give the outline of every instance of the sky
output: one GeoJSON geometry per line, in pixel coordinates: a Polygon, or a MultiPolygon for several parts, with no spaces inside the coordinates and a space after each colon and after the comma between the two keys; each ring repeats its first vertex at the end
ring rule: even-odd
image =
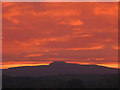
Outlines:
{"type": "Polygon", "coordinates": [[[3,2],[2,5],[2,65],[3,63],[2,68],[6,69],[12,67],[24,66],[47,65],[52,62],[55,61],[65,61],[71,63],[86,64],[90,64],[101,65],[111,67],[118,67],[118,11],[118,3],[113,2],[109,3],[108,2],[104,3],[96,2],[84,2],[86,3],[80,2],[37,2],[3,2]]]}
{"type": "Polygon", "coordinates": [[[2,0],[2,2],[116,2],[120,1],[120,0],[2,0]]]}

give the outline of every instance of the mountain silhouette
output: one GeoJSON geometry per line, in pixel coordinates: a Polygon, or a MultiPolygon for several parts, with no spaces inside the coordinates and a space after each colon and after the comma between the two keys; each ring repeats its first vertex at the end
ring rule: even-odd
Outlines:
{"type": "Polygon", "coordinates": [[[83,74],[81,75],[88,74],[116,74],[118,73],[118,69],[105,67],[104,66],[92,65],[82,65],[73,63],[59,62],[55,62],[51,63],[49,65],[33,66],[16,67],[15,68],[3,69],[2,71],[3,75],[12,76],[30,76],[34,77],[41,76],[47,76],[58,75],[73,74],[83,74]]]}

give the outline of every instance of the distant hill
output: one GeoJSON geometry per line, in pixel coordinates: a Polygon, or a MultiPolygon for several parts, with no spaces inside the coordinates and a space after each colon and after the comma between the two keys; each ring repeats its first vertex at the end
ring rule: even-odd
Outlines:
{"type": "Polygon", "coordinates": [[[71,63],[61,62],[54,62],[52,63],[48,64],[50,65],[33,66],[18,67],[6,69],[2,70],[2,74],[4,75],[11,76],[30,76],[34,77],[43,76],[61,75],[70,74],[82,74],[80,75],[89,74],[116,74],[118,73],[118,69],[105,67],[104,66],[92,65],[83,65],[71,63]]]}

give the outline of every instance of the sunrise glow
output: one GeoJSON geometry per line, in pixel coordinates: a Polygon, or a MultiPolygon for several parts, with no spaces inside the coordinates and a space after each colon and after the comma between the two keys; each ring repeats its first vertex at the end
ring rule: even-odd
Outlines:
{"type": "Polygon", "coordinates": [[[2,34],[3,39],[2,42],[2,67],[3,69],[7,69],[13,67],[26,66],[47,65],[52,62],[57,60],[60,61],[60,60],[65,61],[71,63],[95,65],[100,65],[109,67],[118,68],[118,12],[118,3],[116,2],[109,3],[109,2],[104,3],[96,2],[83,3],[81,2],[77,3],[73,2],[68,2],[64,3],[60,2],[33,3],[25,2],[3,2],[2,7],[2,29],[3,27],[2,34]]]}

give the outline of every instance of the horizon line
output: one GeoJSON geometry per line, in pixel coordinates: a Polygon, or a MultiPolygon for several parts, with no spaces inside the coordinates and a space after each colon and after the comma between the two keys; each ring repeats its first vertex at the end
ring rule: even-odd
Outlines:
{"type": "Polygon", "coordinates": [[[88,66],[86,65],[90,66],[95,65],[93,66],[98,66],[110,68],[117,69],[119,70],[120,69],[119,65],[118,67],[111,67],[106,65],[98,64],[88,64],[78,63],[72,62],[58,61],[54,61],[52,62],[48,63],[50,64],[23,64],[20,66],[15,66],[7,68],[1,68],[0,70],[4,70],[16,68],[26,67],[30,67],[34,66],[32,67],[39,66],[48,66],[52,63],[57,62],[64,62],[68,64],[73,64],[84,65],[88,66]]]}

